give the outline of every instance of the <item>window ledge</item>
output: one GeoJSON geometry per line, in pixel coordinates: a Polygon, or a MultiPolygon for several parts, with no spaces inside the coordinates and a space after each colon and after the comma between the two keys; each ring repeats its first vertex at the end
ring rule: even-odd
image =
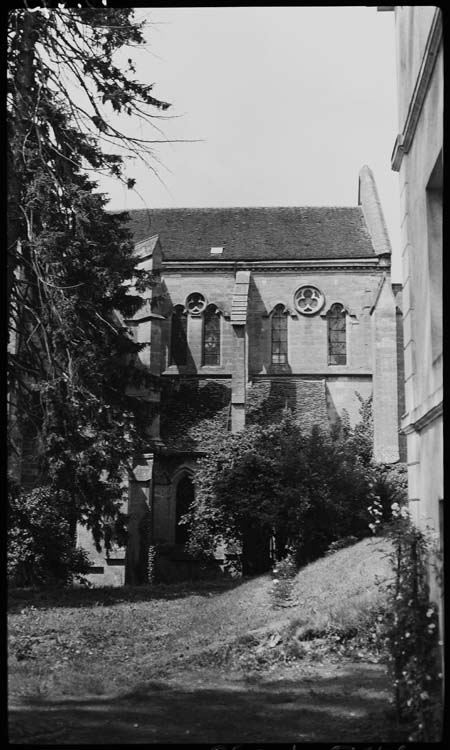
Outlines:
{"type": "Polygon", "coordinates": [[[273,363],[267,367],[267,370],[268,374],[285,373],[292,373],[292,369],[290,365],[287,363],[273,363]]]}
{"type": "Polygon", "coordinates": [[[187,366],[171,365],[162,371],[162,375],[172,375],[183,374],[181,375],[193,374],[197,372],[197,368],[191,365],[187,366]]]}
{"type": "MultiPolygon", "coordinates": [[[[289,365],[287,370],[277,370],[278,373],[286,372],[294,377],[306,377],[310,376],[314,377],[341,376],[352,376],[373,377],[373,371],[365,368],[360,370],[340,365],[331,366],[331,365],[316,370],[308,369],[295,369],[289,365]]],[[[252,376],[261,377],[267,377],[272,374],[276,374],[276,371],[270,367],[268,367],[252,373],[252,376]]]]}
{"type": "Polygon", "coordinates": [[[210,374],[216,374],[231,375],[231,370],[229,367],[219,366],[204,366],[196,367],[195,365],[185,366],[180,366],[172,365],[163,370],[161,374],[164,376],[180,375],[181,376],[190,376],[210,374]]]}
{"type": "Polygon", "coordinates": [[[209,372],[213,373],[216,372],[226,372],[227,370],[224,366],[220,365],[215,366],[211,365],[202,365],[199,369],[202,373],[209,372]]]}

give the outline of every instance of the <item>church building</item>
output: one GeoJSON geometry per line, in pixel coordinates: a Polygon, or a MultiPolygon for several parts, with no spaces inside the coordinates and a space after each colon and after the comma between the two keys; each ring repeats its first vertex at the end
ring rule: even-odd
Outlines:
{"type": "Polygon", "coordinates": [[[275,421],[287,406],[304,429],[332,426],[346,411],[352,425],[359,421],[360,402],[372,396],[375,459],[390,464],[406,458],[398,422],[404,409],[401,286],[390,280],[391,247],[373,175],[366,165],[359,174],[358,205],[349,207],[187,208],[129,211],[138,268],[151,270],[157,283],[147,294],[147,304],[125,323],[134,340],[145,345],[139,354],[142,366],[159,378],[160,386],[146,394],[149,405],[149,453],[138,457],[128,484],[128,549],[114,548],[107,554],[96,552],[85,528],[79,531],[78,544],[88,550],[93,564],[89,578],[93,585],[119,585],[145,581],[146,551],[150,540],[162,550],[162,571],[169,580],[192,574],[192,563],[184,553],[185,527],[177,523],[194,495],[195,463],[228,431],[239,431],[246,425],[275,421]]]}

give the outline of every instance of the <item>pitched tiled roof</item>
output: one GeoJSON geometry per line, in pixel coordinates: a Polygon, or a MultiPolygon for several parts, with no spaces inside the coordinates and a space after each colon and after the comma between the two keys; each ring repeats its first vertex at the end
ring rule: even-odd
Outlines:
{"type": "Polygon", "coordinates": [[[164,260],[261,260],[289,260],[374,257],[374,250],[361,207],[352,207],[286,207],[264,208],[198,208],[148,209],[130,210],[130,226],[136,243],[158,233],[164,260]],[[211,255],[211,247],[223,247],[223,253],[211,255]]]}

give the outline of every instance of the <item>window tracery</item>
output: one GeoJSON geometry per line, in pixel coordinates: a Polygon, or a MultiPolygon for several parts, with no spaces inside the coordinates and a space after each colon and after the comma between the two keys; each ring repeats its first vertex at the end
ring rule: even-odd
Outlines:
{"type": "Polygon", "coordinates": [[[312,315],[318,312],[323,307],[325,300],[323,293],[316,287],[311,285],[306,285],[299,288],[294,295],[294,301],[296,309],[303,315],[312,315]]]}
{"type": "Polygon", "coordinates": [[[288,360],[287,341],[287,314],[283,304],[278,304],[274,309],[271,318],[271,360],[272,364],[286,364],[288,360]]]}
{"type": "Polygon", "coordinates": [[[192,292],[194,293],[189,294],[186,300],[186,308],[188,312],[192,315],[199,315],[205,310],[206,306],[206,300],[203,294],[196,292],[192,292]]]}
{"type": "Polygon", "coordinates": [[[205,366],[216,366],[220,364],[220,349],[221,329],[219,310],[215,305],[208,305],[203,316],[203,334],[202,357],[202,364],[205,366]]]}
{"type": "Polygon", "coordinates": [[[346,311],[344,307],[341,303],[334,303],[330,308],[327,314],[328,338],[328,364],[335,365],[345,365],[347,360],[346,329],[346,311]]]}

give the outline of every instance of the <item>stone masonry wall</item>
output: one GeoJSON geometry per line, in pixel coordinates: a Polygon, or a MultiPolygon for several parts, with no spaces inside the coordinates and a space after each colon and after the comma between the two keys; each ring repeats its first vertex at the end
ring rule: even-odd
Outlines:
{"type": "Polygon", "coordinates": [[[294,374],[309,374],[336,375],[350,372],[371,373],[372,365],[370,307],[378,287],[380,277],[379,273],[367,273],[319,272],[298,274],[259,272],[253,274],[250,295],[248,328],[249,336],[249,376],[273,372],[271,361],[270,313],[279,302],[292,313],[287,315],[288,339],[288,371],[294,374]],[[342,303],[352,314],[347,316],[347,364],[343,366],[328,365],[327,334],[327,322],[323,315],[335,301],[342,303]],[[294,295],[299,286],[311,284],[319,288],[325,296],[325,304],[321,312],[310,317],[299,314],[294,308],[294,295]]]}

